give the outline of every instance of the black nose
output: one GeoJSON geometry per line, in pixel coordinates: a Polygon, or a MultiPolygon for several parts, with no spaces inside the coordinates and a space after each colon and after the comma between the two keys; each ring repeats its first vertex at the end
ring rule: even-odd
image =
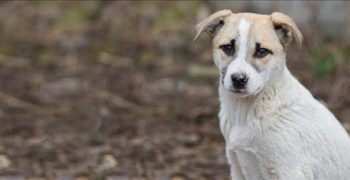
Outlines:
{"type": "Polygon", "coordinates": [[[248,79],[247,75],[238,73],[234,73],[236,74],[232,74],[231,77],[232,82],[234,87],[237,88],[241,88],[245,87],[246,83],[247,85],[248,79]]]}

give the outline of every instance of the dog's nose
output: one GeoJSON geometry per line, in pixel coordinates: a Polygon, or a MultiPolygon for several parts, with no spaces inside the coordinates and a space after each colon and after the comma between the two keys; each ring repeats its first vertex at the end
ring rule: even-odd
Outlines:
{"type": "Polygon", "coordinates": [[[238,73],[234,73],[236,74],[232,74],[231,77],[232,82],[235,88],[242,88],[247,84],[248,80],[248,79],[247,75],[238,73]]]}

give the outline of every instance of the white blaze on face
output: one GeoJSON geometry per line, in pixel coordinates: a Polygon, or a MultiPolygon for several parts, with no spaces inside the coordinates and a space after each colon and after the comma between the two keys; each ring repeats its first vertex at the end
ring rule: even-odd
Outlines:
{"type": "Polygon", "coordinates": [[[226,74],[224,78],[224,87],[227,89],[232,89],[232,86],[231,75],[235,73],[243,73],[248,75],[248,77],[251,73],[249,72],[251,68],[249,64],[246,61],[246,57],[248,49],[248,45],[249,33],[251,25],[251,22],[248,21],[244,19],[241,19],[239,23],[238,30],[238,37],[232,37],[236,39],[237,47],[238,45],[238,50],[236,58],[228,65],[226,74]]]}
{"type": "Polygon", "coordinates": [[[245,57],[247,53],[248,45],[248,37],[251,24],[251,23],[247,21],[244,19],[242,19],[239,24],[239,29],[238,27],[239,33],[239,50],[237,58],[237,60],[245,60],[245,57]]]}

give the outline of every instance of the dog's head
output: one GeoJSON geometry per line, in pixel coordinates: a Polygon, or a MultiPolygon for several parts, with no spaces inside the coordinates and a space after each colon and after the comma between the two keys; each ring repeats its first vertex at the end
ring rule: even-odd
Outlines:
{"type": "Polygon", "coordinates": [[[277,12],[268,15],[264,15],[249,13],[243,13],[235,14],[228,10],[222,10],[213,14],[201,22],[196,27],[196,32],[195,41],[204,30],[213,37],[212,41],[214,62],[221,72],[221,81],[222,85],[226,90],[230,91],[239,96],[246,96],[258,94],[264,87],[266,83],[285,67],[286,46],[294,39],[301,47],[302,35],[298,28],[292,19],[287,15],[277,12]]]}

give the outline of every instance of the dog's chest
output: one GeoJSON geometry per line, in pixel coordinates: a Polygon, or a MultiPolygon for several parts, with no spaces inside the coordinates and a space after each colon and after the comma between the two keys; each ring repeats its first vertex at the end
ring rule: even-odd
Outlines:
{"type": "Polygon", "coordinates": [[[270,168],[265,164],[264,155],[258,150],[261,135],[259,127],[261,127],[260,121],[256,117],[251,105],[246,104],[237,102],[233,102],[232,104],[228,104],[228,102],[222,102],[224,106],[221,107],[219,115],[220,121],[220,127],[226,142],[226,148],[229,154],[227,158],[230,159],[232,154],[235,154],[240,165],[241,170],[246,177],[250,177],[252,179],[264,179],[264,177],[272,176],[273,172],[270,172],[270,168]]]}
{"type": "Polygon", "coordinates": [[[227,146],[236,146],[249,148],[250,144],[256,135],[256,131],[253,130],[255,126],[253,125],[251,120],[252,116],[248,104],[236,102],[231,103],[227,104],[223,104],[226,102],[223,102],[219,115],[220,121],[220,127],[226,142],[227,146]]]}

